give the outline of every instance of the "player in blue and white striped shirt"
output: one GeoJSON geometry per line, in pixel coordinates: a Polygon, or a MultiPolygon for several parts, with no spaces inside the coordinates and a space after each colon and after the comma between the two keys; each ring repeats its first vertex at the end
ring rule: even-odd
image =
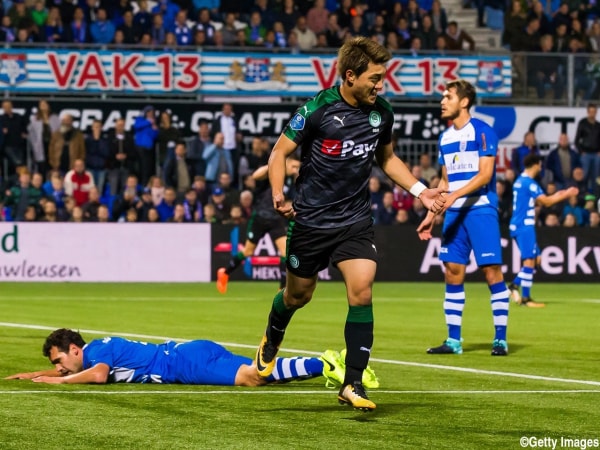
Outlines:
{"type": "Polygon", "coordinates": [[[546,304],[533,301],[530,293],[533,283],[533,277],[536,265],[540,256],[539,248],[537,244],[535,227],[536,219],[535,204],[548,207],[578,194],[578,189],[574,187],[558,191],[550,196],[546,195],[535,179],[540,173],[542,169],[542,158],[536,154],[532,154],[525,157],[523,162],[525,169],[516,180],[513,186],[513,211],[510,223],[510,235],[516,242],[521,254],[522,267],[514,280],[509,286],[512,298],[516,303],[530,307],[544,307],[546,304]],[[520,286],[523,294],[519,293],[520,286]]]}
{"type": "MultiPolygon", "coordinates": [[[[446,287],[444,306],[448,337],[441,346],[430,348],[426,351],[431,354],[462,354],[461,336],[462,316],[465,303],[464,279],[471,251],[475,253],[475,260],[484,273],[491,295],[491,303],[495,333],[492,345],[492,356],[504,356],[508,354],[506,336],[509,300],[509,293],[501,271],[502,253],[497,206],[498,201],[495,189],[495,163],[498,141],[497,135],[489,125],[470,116],[469,109],[474,104],[476,95],[475,87],[464,80],[456,80],[447,83],[441,102],[441,118],[452,121],[453,125],[444,131],[439,137],[439,162],[442,169],[442,180],[439,187],[448,191],[444,208],[445,214],[442,243],[439,259],[444,262],[446,287]]],[[[434,214],[430,211],[417,229],[420,239],[430,239],[434,214]]]]}
{"type": "MultiPolygon", "coordinates": [[[[328,349],[320,358],[306,357],[277,358],[272,374],[267,378],[259,376],[251,358],[234,354],[215,342],[207,340],[197,340],[179,343],[170,340],[160,344],[136,341],[117,337],[107,337],[86,343],[78,332],[65,328],[54,331],[47,337],[43,347],[43,353],[55,367],[54,369],[15,374],[6,379],[30,379],[34,381],[55,384],[99,384],[120,382],[240,386],[260,386],[268,383],[307,379],[323,375],[330,383],[341,385],[344,377],[345,363],[340,353],[328,349]]],[[[372,388],[378,387],[379,383],[372,369],[368,366],[363,375],[363,383],[372,388]]]]}

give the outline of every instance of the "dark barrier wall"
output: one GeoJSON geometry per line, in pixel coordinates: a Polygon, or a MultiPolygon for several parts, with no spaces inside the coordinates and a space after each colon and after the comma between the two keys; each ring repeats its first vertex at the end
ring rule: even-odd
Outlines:
{"type": "MultiPolygon", "coordinates": [[[[536,273],[536,281],[573,282],[600,282],[600,230],[594,229],[538,229],[538,239],[542,254],[542,262],[536,273]]],[[[377,281],[443,281],[442,265],[438,258],[441,243],[439,230],[434,230],[435,238],[425,242],[419,240],[415,231],[415,226],[403,226],[376,227],[376,244],[380,256],[377,275],[377,281]]],[[[251,259],[251,263],[241,267],[231,276],[231,280],[279,280],[279,260],[274,244],[267,235],[259,244],[255,256],[251,259]]],[[[232,235],[242,245],[245,239],[245,228],[213,225],[212,230],[213,264],[212,276],[214,280],[217,268],[226,265],[231,254],[232,235]]],[[[515,245],[508,237],[508,230],[503,230],[503,269],[507,281],[511,281],[520,268],[519,255],[515,245]]],[[[467,268],[467,281],[484,280],[473,259],[467,268]]],[[[319,275],[322,280],[341,280],[339,272],[331,267],[319,275]]]]}
{"type": "MultiPolygon", "coordinates": [[[[90,127],[94,119],[101,120],[104,132],[114,127],[115,120],[120,117],[126,119],[126,129],[130,129],[135,119],[145,107],[150,104],[160,111],[168,110],[172,112],[173,122],[182,132],[184,136],[197,134],[199,121],[204,120],[211,122],[222,109],[222,103],[209,103],[153,100],[146,102],[134,99],[102,101],[96,100],[79,101],[75,100],[50,99],[52,110],[58,114],[69,113],[74,117],[76,126],[84,130],[90,127]]],[[[283,129],[300,103],[287,104],[240,103],[232,105],[239,122],[239,129],[245,135],[279,136],[283,129]]],[[[439,119],[439,107],[434,107],[408,107],[396,108],[394,126],[398,138],[419,140],[428,139],[436,139],[442,129],[439,119]]],[[[29,118],[33,108],[37,108],[37,101],[14,99],[14,109],[29,118]]]]}

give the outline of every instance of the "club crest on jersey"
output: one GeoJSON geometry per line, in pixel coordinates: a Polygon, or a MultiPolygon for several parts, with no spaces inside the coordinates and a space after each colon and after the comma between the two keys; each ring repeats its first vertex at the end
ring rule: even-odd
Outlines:
{"type": "Polygon", "coordinates": [[[369,115],[369,122],[372,127],[378,127],[381,123],[381,115],[376,111],[372,111],[369,115]]]}
{"type": "Polygon", "coordinates": [[[300,264],[300,262],[297,256],[295,255],[290,255],[289,259],[288,260],[292,268],[298,268],[300,264]]]}
{"type": "Polygon", "coordinates": [[[467,142],[465,141],[460,141],[459,148],[460,151],[463,152],[466,150],[467,146],[467,142]]]}
{"type": "Polygon", "coordinates": [[[305,125],[305,119],[300,113],[296,113],[294,117],[291,119],[290,123],[290,127],[291,129],[296,131],[303,130],[305,125]]]}

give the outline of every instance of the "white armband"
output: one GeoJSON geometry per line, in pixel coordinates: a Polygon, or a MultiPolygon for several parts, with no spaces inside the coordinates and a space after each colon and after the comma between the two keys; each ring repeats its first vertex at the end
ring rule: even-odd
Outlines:
{"type": "Polygon", "coordinates": [[[423,191],[427,189],[427,188],[423,183],[418,181],[410,188],[409,192],[416,198],[417,198],[421,195],[423,191]]]}

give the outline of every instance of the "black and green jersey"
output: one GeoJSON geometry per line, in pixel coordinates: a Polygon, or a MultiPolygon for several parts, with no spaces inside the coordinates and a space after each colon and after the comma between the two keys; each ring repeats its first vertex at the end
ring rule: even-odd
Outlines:
{"type": "MultiPolygon", "coordinates": [[[[256,187],[254,191],[254,208],[253,208],[257,215],[264,218],[276,218],[280,217],[273,205],[272,190],[268,180],[260,180],[256,182],[256,187]]],[[[284,194],[286,199],[293,200],[295,191],[294,186],[294,181],[292,177],[286,176],[284,183],[284,194]]]]}
{"type": "Polygon", "coordinates": [[[370,197],[368,183],[371,173],[375,149],[379,146],[388,144],[392,139],[393,113],[391,107],[387,101],[379,97],[374,105],[354,107],[345,102],[337,86],[322,91],[299,108],[286,127],[283,133],[301,147],[301,164],[300,173],[296,183],[296,197],[294,203],[296,214],[295,220],[299,223],[316,228],[331,228],[346,226],[371,217],[370,197]]]}

